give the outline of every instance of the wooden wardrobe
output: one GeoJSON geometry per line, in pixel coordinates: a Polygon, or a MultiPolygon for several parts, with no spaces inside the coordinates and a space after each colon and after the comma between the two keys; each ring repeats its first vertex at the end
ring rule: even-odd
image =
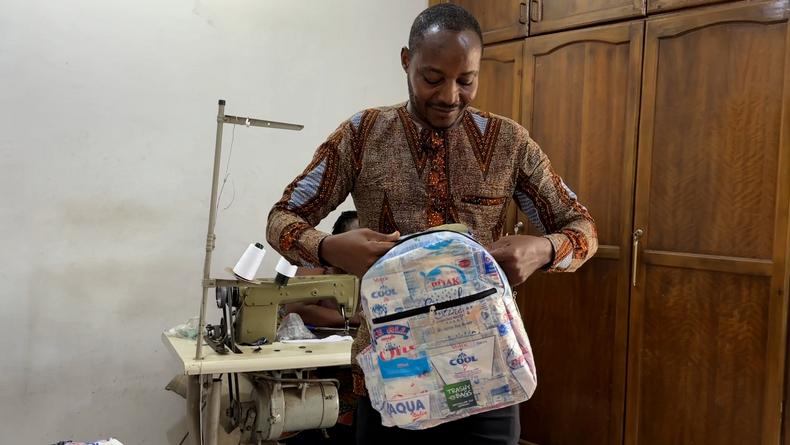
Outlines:
{"type": "MultiPolygon", "coordinates": [[[[535,396],[521,407],[522,443],[556,445],[780,444],[790,431],[790,420],[783,408],[787,395],[787,337],[790,188],[790,7],[787,1],[643,0],[455,0],[477,16],[484,30],[485,47],[476,107],[515,119],[525,126],[597,222],[600,246],[596,256],[574,274],[536,274],[518,289],[518,301],[535,353],[539,382],[535,396]]],[[[517,220],[529,225],[526,218],[514,210],[509,232],[517,220]]]]}

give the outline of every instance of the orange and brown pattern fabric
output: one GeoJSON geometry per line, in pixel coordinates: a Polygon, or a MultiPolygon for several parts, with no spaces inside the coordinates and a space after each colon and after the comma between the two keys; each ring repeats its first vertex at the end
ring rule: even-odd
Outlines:
{"type": "MultiPolygon", "coordinates": [[[[284,256],[296,264],[319,264],[318,247],[326,234],[313,228],[351,193],[359,216],[359,226],[387,233],[398,230],[403,234],[418,232],[437,225],[457,222],[465,224],[480,243],[487,246],[498,239],[504,225],[508,202],[513,198],[537,230],[542,231],[554,248],[554,259],[546,269],[550,272],[573,271],[594,254],[597,248],[597,234],[592,218],[573,192],[553,170],[548,159],[522,126],[507,118],[470,108],[455,127],[440,132],[424,128],[411,118],[404,104],[361,111],[341,124],[317,150],[311,163],[286,189],[269,214],[267,241],[284,256]]],[[[369,335],[363,322],[352,350],[353,356],[369,343],[369,335]]]]}

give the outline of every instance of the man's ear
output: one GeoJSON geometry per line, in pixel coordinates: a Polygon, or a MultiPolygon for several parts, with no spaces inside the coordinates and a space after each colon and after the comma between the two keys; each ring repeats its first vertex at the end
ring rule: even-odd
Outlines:
{"type": "Polygon", "coordinates": [[[410,62],[411,55],[409,50],[406,46],[401,49],[401,63],[403,68],[407,73],[410,62]]]}

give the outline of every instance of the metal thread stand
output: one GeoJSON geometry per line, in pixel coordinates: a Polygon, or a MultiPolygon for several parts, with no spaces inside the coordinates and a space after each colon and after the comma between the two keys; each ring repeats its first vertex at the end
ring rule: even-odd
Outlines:
{"type": "Polygon", "coordinates": [[[291,130],[299,131],[303,129],[303,125],[264,120],[254,118],[225,115],[225,100],[220,99],[218,103],[217,126],[212,181],[209,218],[206,242],[202,286],[202,296],[195,359],[200,361],[203,357],[202,353],[203,335],[205,328],[205,315],[209,289],[216,286],[216,281],[210,277],[212,253],[215,247],[216,236],[214,232],[216,220],[217,200],[223,129],[224,124],[291,130]]]}

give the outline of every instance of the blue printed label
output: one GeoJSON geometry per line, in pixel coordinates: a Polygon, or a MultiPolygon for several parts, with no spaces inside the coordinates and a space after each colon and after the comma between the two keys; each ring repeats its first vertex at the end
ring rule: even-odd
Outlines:
{"type": "Polygon", "coordinates": [[[500,387],[491,390],[491,395],[493,396],[506,395],[510,393],[510,389],[509,385],[505,385],[500,387]]]}
{"type": "Polygon", "coordinates": [[[428,250],[440,250],[445,248],[450,245],[453,241],[452,239],[448,239],[446,240],[442,240],[434,242],[430,244],[425,245],[424,248],[428,250]]]}
{"type": "Polygon", "coordinates": [[[424,395],[413,398],[393,401],[387,401],[385,407],[386,414],[401,425],[405,425],[430,418],[430,404],[428,395],[424,395]]]}
{"type": "Polygon", "coordinates": [[[450,265],[443,266],[439,266],[426,273],[421,273],[425,282],[425,287],[428,291],[443,289],[449,287],[462,285],[467,283],[467,278],[465,273],[458,267],[450,265]]]}
{"type": "Polygon", "coordinates": [[[479,360],[473,355],[468,355],[463,352],[461,352],[457,357],[450,359],[449,364],[452,366],[461,366],[465,368],[469,364],[473,362],[477,362],[479,360]]]}
{"type": "Polygon", "coordinates": [[[378,290],[371,292],[371,298],[378,299],[388,297],[394,297],[398,295],[397,291],[395,289],[384,286],[380,286],[378,290]]]}
{"type": "Polygon", "coordinates": [[[387,360],[383,360],[379,355],[378,362],[382,378],[387,379],[418,376],[430,372],[431,368],[427,355],[423,352],[420,357],[416,358],[401,357],[387,360]]]}
{"type": "Polygon", "coordinates": [[[375,317],[382,317],[386,315],[387,315],[388,311],[386,306],[382,304],[375,304],[371,307],[371,311],[375,317]]]}
{"type": "Polygon", "coordinates": [[[404,325],[385,325],[373,329],[373,336],[375,340],[377,340],[383,337],[397,336],[401,336],[404,340],[409,338],[409,334],[410,328],[404,325]]]}

